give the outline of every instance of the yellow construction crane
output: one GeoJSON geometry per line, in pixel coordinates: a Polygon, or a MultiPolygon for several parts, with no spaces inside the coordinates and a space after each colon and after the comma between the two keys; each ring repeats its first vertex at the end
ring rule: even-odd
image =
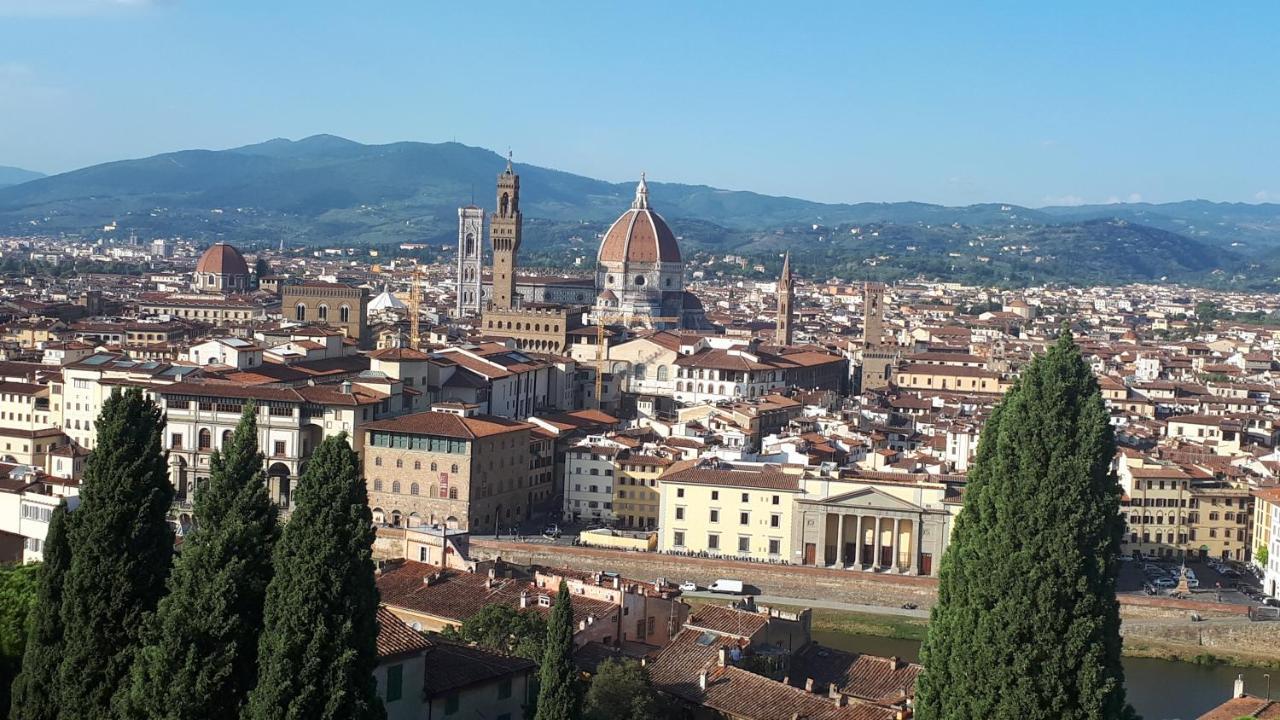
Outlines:
{"type": "Polygon", "coordinates": [[[420,276],[420,266],[415,262],[413,267],[408,308],[410,319],[410,348],[418,350],[421,342],[420,329],[420,309],[421,299],[420,276]]]}
{"type": "Polygon", "coordinates": [[[599,314],[596,319],[597,356],[596,361],[595,393],[596,409],[602,409],[603,377],[608,361],[607,355],[608,349],[605,344],[605,326],[609,323],[624,323],[629,330],[639,324],[642,329],[653,329],[651,323],[679,323],[682,318],[678,317],[660,317],[640,315],[607,315],[599,314]]]}

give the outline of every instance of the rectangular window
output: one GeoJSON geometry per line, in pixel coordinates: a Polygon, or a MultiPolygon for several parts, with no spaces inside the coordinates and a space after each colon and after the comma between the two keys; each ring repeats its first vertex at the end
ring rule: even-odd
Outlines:
{"type": "Polygon", "coordinates": [[[719,520],[719,511],[716,509],[711,509],[709,512],[709,516],[710,522],[717,523],[719,520]]]}
{"type": "Polygon", "coordinates": [[[746,553],[750,552],[750,536],[741,536],[738,540],[738,551],[742,553],[746,553]]]}
{"type": "Polygon", "coordinates": [[[286,452],[286,443],[283,441],[277,441],[279,440],[273,442],[273,454],[277,457],[281,457],[285,456],[286,452]]]}
{"type": "Polygon", "coordinates": [[[512,682],[510,678],[505,678],[498,684],[498,699],[506,699],[511,697],[512,691],[512,682]]]}
{"type": "Polygon", "coordinates": [[[745,492],[741,494],[741,501],[744,503],[749,502],[749,494],[745,492]]]}
{"type": "Polygon", "coordinates": [[[780,528],[781,524],[781,515],[776,513],[771,515],[770,524],[771,528],[780,528]]]}
{"type": "Polygon", "coordinates": [[[182,449],[183,438],[182,434],[178,433],[172,433],[171,436],[171,444],[170,442],[171,449],[180,450],[182,449]]]}
{"type": "Polygon", "coordinates": [[[678,520],[683,520],[685,517],[685,507],[675,507],[675,518],[678,520]]]}
{"type": "Polygon", "coordinates": [[[718,534],[708,534],[708,549],[713,550],[719,550],[719,538],[718,534]]]}
{"type": "Polygon", "coordinates": [[[673,545],[676,547],[683,547],[685,544],[685,533],[682,531],[673,531],[673,545]]]}
{"type": "Polygon", "coordinates": [[[770,555],[776,555],[780,554],[780,540],[776,539],[770,539],[768,542],[768,551],[770,555]]]}
{"type": "Polygon", "coordinates": [[[740,525],[749,525],[750,520],[749,519],[749,512],[740,512],[740,525]]]}
{"type": "Polygon", "coordinates": [[[773,495],[772,498],[772,504],[775,505],[779,505],[780,503],[780,496],[778,495],[773,495]]]}
{"type": "Polygon", "coordinates": [[[711,499],[714,500],[718,500],[719,498],[719,492],[715,490],[714,489],[711,493],[711,499]]]}
{"type": "Polygon", "coordinates": [[[680,498],[684,498],[684,488],[677,488],[676,492],[676,496],[680,498]]]}
{"type": "Polygon", "coordinates": [[[387,667],[387,673],[386,702],[393,702],[401,699],[403,690],[403,666],[399,664],[387,667]]]}

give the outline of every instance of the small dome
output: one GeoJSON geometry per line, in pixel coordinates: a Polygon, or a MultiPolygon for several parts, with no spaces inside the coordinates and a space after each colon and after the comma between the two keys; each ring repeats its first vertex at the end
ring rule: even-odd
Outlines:
{"type": "Polygon", "coordinates": [[[196,272],[200,274],[235,275],[247,276],[249,272],[246,262],[240,252],[233,246],[220,242],[205,251],[199,259],[196,266],[196,272]]]}
{"type": "Polygon", "coordinates": [[[664,219],[649,207],[647,186],[643,176],[637,187],[636,198],[631,208],[622,214],[606,233],[598,255],[598,262],[677,263],[682,261],[677,241],[664,219]]]}

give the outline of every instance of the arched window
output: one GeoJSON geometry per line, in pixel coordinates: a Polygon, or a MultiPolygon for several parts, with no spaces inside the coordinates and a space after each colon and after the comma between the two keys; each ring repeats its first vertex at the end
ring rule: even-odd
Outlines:
{"type": "Polygon", "coordinates": [[[419,495],[420,487],[418,483],[415,482],[410,484],[410,495],[419,495]]]}
{"type": "Polygon", "coordinates": [[[382,466],[382,458],[380,457],[375,457],[374,464],[375,462],[375,466],[382,466]]]}
{"type": "Polygon", "coordinates": [[[428,490],[427,497],[436,497],[438,493],[437,492],[437,486],[433,485],[429,485],[428,490]]]}
{"type": "Polygon", "coordinates": [[[328,318],[328,308],[327,304],[320,304],[317,309],[317,316],[320,321],[326,321],[328,318]]]}
{"type": "Polygon", "coordinates": [[[430,465],[430,470],[434,472],[435,471],[437,471],[437,464],[434,460],[430,465]]]}
{"type": "Polygon", "coordinates": [[[380,492],[382,491],[383,487],[383,481],[380,479],[374,479],[374,490],[380,492]]]}
{"type": "Polygon", "coordinates": [[[657,381],[664,381],[668,380],[668,367],[664,365],[659,365],[657,372],[657,381]]]}
{"type": "Polygon", "coordinates": [[[445,498],[448,496],[447,489],[445,486],[441,486],[439,490],[439,498],[445,498]]]}
{"type": "Polygon", "coordinates": [[[451,467],[451,471],[450,472],[454,474],[458,473],[458,465],[454,463],[451,467]]]}
{"type": "Polygon", "coordinates": [[[306,307],[304,303],[300,302],[295,305],[295,320],[301,322],[306,321],[306,307]]]}
{"type": "Polygon", "coordinates": [[[421,470],[421,462],[415,459],[414,464],[414,470],[421,470]]]}
{"type": "Polygon", "coordinates": [[[401,488],[399,480],[393,480],[392,485],[391,492],[397,494],[401,492],[401,488]]]}
{"type": "Polygon", "coordinates": [[[198,450],[207,450],[211,449],[211,432],[207,429],[200,429],[198,435],[198,450]]]}
{"type": "Polygon", "coordinates": [[[228,429],[223,431],[221,438],[221,447],[225,448],[227,445],[232,435],[232,431],[228,429]]]}
{"type": "Polygon", "coordinates": [[[475,242],[474,235],[470,233],[466,233],[464,241],[464,256],[469,257],[473,256],[475,251],[475,242]]]}
{"type": "Polygon", "coordinates": [[[401,523],[401,514],[399,510],[393,510],[391,514],[391,525],[394,527],[399,527],[401,523]]]}
{"type": "Polygon", "coordinates": [[[396,468],[403,468],[403,460],[401,459],[397,459],[396,462],[396,468]]]}
{"type": "Polygon", "coordinates": [[[340,306],[339,311],[339,321],[343,323],[350,322],[350,307],[344,304],[340,306]]]}
{"type": "Polygon", "coordinates": [[[506,217],[508,212],[509,202],[509,196],[507,193],[503,193],[500,202],[500,214],[502,217],[506,217]]]}
{"type": "Polygon", "coordinates": [[[647,369],[644,363],[636,363],[633,368],[633,375],[635,379],[642,380],[646,378],[647,369]]]}
{"type": "Polygon", "coordinates": [[[450,487],[449,490],[449,499],[458,499],[458,491],[456,487],[450,487]]]}
{"type": "Polygon", "coordinates": [[[644,275],[637,275],[634,279],[635,285],[639,286],[643,286],[646,281],[644,275]]]}

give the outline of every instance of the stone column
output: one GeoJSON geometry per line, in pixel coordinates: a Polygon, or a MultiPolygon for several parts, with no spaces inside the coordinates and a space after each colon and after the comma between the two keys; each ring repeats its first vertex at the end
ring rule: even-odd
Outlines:
{"type": "Polygon", "coordinates": [[[873,571],[880,565],[881,553],[881,518],[878,516],[872,516],[874,530],[872,547],[873,551],[873,555],[871,564],[873,571]]]}
{"type": "Polygon", "coordinates": [[[863,558],[862,527],[862,515],[853,515],[855,527],[854,541],[854,568],[861,571],[864,560],[863,558]]]}
{"type": "Polygon", "coordinates": [[[835,566],[842,569],[844,565],[844,547],[843,542],[844,528],[846,516],[840,513],[837,517],[836,548],[836,559],[835,566]]]}
{"type": "Polygon", "coordinates": [[[900,530],[899,525],[900,519],[896,518],[890,518],[890,522],[892,530],[891,539],[891,570],[896,573],[900,571],[899,556],[900,530]]]}
{"type": "Polygon", "coordinates": [[[919,535],[919,520],[910,520],[910,532],[908,536],[909,565],[908,572],[912,575],[919,575],[919,558],[920,554],[916,540],[919,535]]]}

